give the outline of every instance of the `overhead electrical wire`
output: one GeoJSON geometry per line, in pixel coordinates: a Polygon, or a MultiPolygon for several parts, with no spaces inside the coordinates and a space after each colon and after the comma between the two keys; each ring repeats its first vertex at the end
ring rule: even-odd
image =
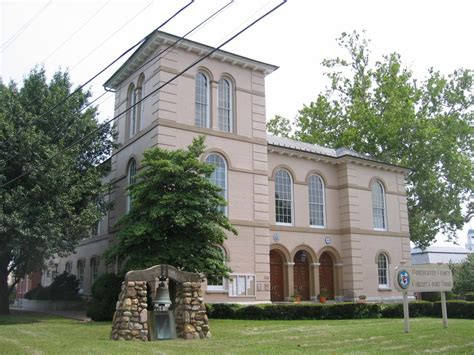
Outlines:
{"type": "MultiPolygon", "coordinates": [[[[152,61],[156,59],[161,56],[172,48],[174,47],[187,36],[202,26],[214,17],[218,15],[220,13],[231,4],[235,0],[231,0],[226,4],[198,24],[185,34],[179,38],[174,42],[161,51],[156,55],[146,62],[138,67],[135,71],[140,69],[152,61]]],[[[66,129],[69,124],[66,124],[65,128],[63,129],[66,129]]],[[[152,32],[152,33],[156,32],[158,29],[152,32]]],[[[110,91],[106,91],[104,92],[108,92],[110,91]]],[[[58,138],[60,137],[56,137],[56,139],[58,138]]]]}
{"type": "Polygon", "coordinates": [[[160,51],[155,55],[134,70],[137,71],[144,67],[151,62],[162,57],[164,53],[168,52],[170,49],[174,47],[192,33],[203,26],[213,18],[219,14],[234,2],[234,0],[230,0],[230,1],[220,8],[194,27],[183,35],[177,39],[170,45],[164,49],[160,51]]]}
{"type": "MultiPolygon", "coordinates": [[[[71,97],[82,90],[83,88],[94,80],[127,54],[145,41],[157,31],[167,24],[176,17],[187,8],[194,3],[194,0],[191,0],[183,6],[171,16],[162,23],[151,32],[141,39],[136,43],[127,49],[111,62],[89,79],[78,87],[78,88],[69,94],[64,98],[52,107],[41,114],[38,118],[40,119],[53,111],[57,108],[61,106],[71,97]]],[[[12,156],[5,162],[9,162],[16,157],[12,156]]]]}
{"type": "MultiPolygon", "coordinates": [[[[262,15],[218,46],[209,51],[209,52],[192,63],[148,94],[138,101],[110,119],[106,121],[97,128],[72,143],[61,151],[52,155],[45,163],[53,159],[61,154],[65,151],[70,149],[95,133],[107,127],[111,123],[138,105],[181,76],[190,69],[200,63],[227,44],[229,43],[260,21],[275,11],[287,2],[287,0],[282,0],[279,4],[275,6],[262,15]]],[[[32,171],[26,171],[21,174],[0,185],[0,189],[29,174],[32,171]]],[[[39,167],[45,164],[31,164],[39,167]]]]}
{"type": "Polygon", "coordinates": [[[46,4],[39,10],[24,24],[20,27],[16,33],[3,43],[1,47],[0,48],[0,53],[4,51],[6,49],[29,27],[41,14],[43,12],[52,4],[52,0],[46,4]]]}
{"type": "Polygon", "coordinates": [[[93,53],[98,50],[101,46],[109,40],[119,32],[137,17],[149,7],[153,4],[154,0],[151,0],[148,4],[134,15],[120,27],[99,44],[85,56],[76,63],[70,68],[70,71],[74,70],[74,69],[86,59],[93,53]]]}
{"type": "Polygon", "coordinates": [[[46,61],[50,58],[68,42],[77,34],[90,22],[111,2],[109,1],[108,1],[104,4],[97,10],[82,24],[67,38],[57,47],[49,54],[47,56],[42,62],[46,61]]]}

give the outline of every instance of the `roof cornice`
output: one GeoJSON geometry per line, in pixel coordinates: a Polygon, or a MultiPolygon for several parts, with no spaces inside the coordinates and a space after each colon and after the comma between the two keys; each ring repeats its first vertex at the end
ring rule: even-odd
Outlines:
{"type": "MultiPolygon", "coordinates": [[[[105,89],[117,89],[124,80],[137,70],[140,66],[144,64],[160,45],[172,45],[176,42],[175,47],[183,49],[189,52],[197,53],[199,55],[205,55],[214,49],[214,47],[186,39],[161,31],[156,31],[150,35],[130,57],[104,84],[105,89]]],[[[232,64],[260,72],[267,75],[276,70],[277,66],[251,59],[246,57],[222,50],[218,50],[210,56],[211,59],[232,64]]]]}
{"type": "Polygon", "coordinates": [[[325,163],[333,165],[352,164],[388,171],[396,172],[405,174],[410,171],[407,168],[382,162],[364,158],[348,155],[343,155],[335,157],[315,152],[304,151],[289,147],[282,147],[268,142],[268,152],[271,153],[315,161],[319,161],[325,163]]]}

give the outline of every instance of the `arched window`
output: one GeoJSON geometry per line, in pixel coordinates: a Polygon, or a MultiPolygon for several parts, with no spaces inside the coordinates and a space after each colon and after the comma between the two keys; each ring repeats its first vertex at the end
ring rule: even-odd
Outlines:
{"type": "Polygon", "coordinates": [[[196,126],[210,128],[210,114],[209,110],[210,92],[210,85],[209,80],[207,76],[201,72],[198,72],[195,79],[195,122],[196,126]]]}
{"type": "Polygon", "coordinates": [[[373,213],[373,217],[374,229],[382,230],[386,230],[386,219],[385,198],[385,194],[383,186],[379,181],[375,181],[372,185],[372,195],[373,213]]]}
{"type": "Polygon", "coordinates": [[[218,84],[218,118],[219,130],[227,132],[232,132],[233,130],[232,103],[232,95],[231,84],[227,79],[221,78],[218,84]]]}
{"type": "Polygon", "coordinates": [[[99,273],[99,265],[100,261],[99,257],[92,257],[90,261],[91,271],[91,286],[97,278],[99,273]]]}
{"type": "Polygon", "coordinates": [[[84,259],[81,259],[77,261],[77,278],[78,278],[80,283],[79,286],[82,290],[84,286],[84,279],[85,263],[84,259]]]}
{"type": "MultiPolygon", "coordinates": [[[[210,291],[223,291],[227,289],[228,288],[226,279],[221,277],[217,277],[210,275],[207,278],[207,290],[210,291]]],[[[227,256],[225,250],[222,246],[216,246],[216,248],[218,252],[222,258],[225,264],[227,260],[227,256]]]]}
{"type": "Polygon", "coordinates": [[[71,274],[72,270],[72,261],[67,261],[65,265],[65,272],[69,274],[71,274]]]}
{"type": "Polygon", "coordinates": [[[128,95],[128,107],[130,110],[128,111],[129,119],[129,138],[133,137],[137,132],[138,131],[137,112],[137,106],[135,106],[135,105],[137,101],[137,91],[134,85],[132,83],[129,88],[128,95]]]}
{"type": "Polygon", "coordinates": [[[318,227],[325,227],[325,203],[324,184],[320,176],[315,175],[310,176],[308,181],[309,203],[310,225],[318,227]]]}
{"type": "Polygon", "coordinates": [[[143,127],[143,115],[144,103],[139,101],[144,97],[144,89],[145,91],[144,84],[145,78],[143,74],[141,74],[138,80],[138,82],[136,92],[136,102],[138,103],[136,112],[137,120],[137,132],[139,132],[143,127]]]}
{"type": "MultiPolygon", "coordinates": [[[[127,174],[127,186],[129,186],[133,185],[136,181],[136,161],[132,158],[129,163],[127,174]]],[[[127,213],[131,210],[132,206],[132,201],[131,196],[129,190],[127,193],[127,200],[126,211],[127,213]]]]}
{"type": "Polygon", "coordinates": [[[379,288],[388,288],[389,286],[389,267],[388,258],[386,254],[381,252],[378,256],[377,260],[378,274],[378,282],[379,288]]]}
{"type": "Polygon", "coordinates": [[[282,224],[292,224],[292,213],[293,193],[292,180],[290,174],[285,170],[277,170],[275,177],[275,208],[276,222],[282,224]]]}
{"type": "MultiPolygon", "coordinates": [[[[211,175],[210,180],[216,185],[221,188],[220,194],[227,202],[227,166],[226,162],[224,158],[218,154],[212,153],[207,156],[206,162],[215,166],[215,170],[211,175]]],[[[227,206],[220,206],[219,210],[225,214],[227,214],[227,206]]]]}

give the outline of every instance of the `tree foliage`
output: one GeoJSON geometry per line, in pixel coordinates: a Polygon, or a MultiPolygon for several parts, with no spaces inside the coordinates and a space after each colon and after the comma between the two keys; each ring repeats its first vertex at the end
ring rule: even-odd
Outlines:
{"type": "Polygon", "coordinates": [[[67,72],[56,72],[48,84],[44,68],[34,68],[25,79],[21,88],[12,82],[7,85],[0,81],[0,192],[2,208],[0,214],[0,313],[8,313],[7,297],[18,279],[31,272],[41,270],[45,258],[56,253],[62,254],[72,252],[78,241],[88,236],[92,225],[99,220],[106,206],[100,199],[103,189],[101,179],[107,167],[100,164],[110,153],[113,146],[110,126],[93,133],[98,127],[95,108],[85,108],[90,97],[90,92],[79,91],[64,103],[60,104],[71,92],[71,83],[67,72]],[[10,273],[16,278],[11,286],[7,286],[7,278],[10,273]],[[86,136],[82,142],[71,149],[65,148],[86,136]],[[15,179],[24,173],[21,179],[15,179]]]}
{"type": "Polygon", "coordinates": [[[399,55],[395,53],[385,56],[373,65],[370,61],[369,42],[355,32],[351,34],[343,33],[338,40],[339,45],[347,51],[349,57],[324,60],[323,65],[326,69],[330,84],[326,92],[319,94],[314,102],[304,106],[295,120],[295,133],[291,135],[291,128],[278,116],[271,120],[267,127],[271,133],[282,136],[290,135],[297,140],[336,148],[346,147],[389,163],[405,166],[411,169],[407,176],[407,196],[411,239],[420,247],[428,246],[440,230],[450,239],[455,238],[455,231],[461,227],[465,220],[462,208],[474,188],[473,167],[473,70],[460,69],[446,76],[430,68],[425,79],[421,81],[415,79],[411,70],[404,66],[399,55]]]}
{"type": "Polygon", "coordinates": [[[457,294],[464,294],[471,291],[474,291],[474,252],[467,255],[467,259],[460,263],[455,264],[451,262],[450,267],[453,274],[453,281],[454,283],[453,292],[457,294]]]}
{"type": "Polygon", "coordinates": [[[173,151],[159,148],[153,148],[145,152],[141,169],[137,175],[137,182],[129,187],[132,204],[131,211],[120,218],[117,224],[120,229],[117,239],[117,244],[107,251],[106,256],[110,263],[117,259],[126,260],[126,269],[146,268],[158,264],[169,264],[186,271],[201,272],[211,276],[227,276],[230,270],[226,265],[218,245],[222,245],[226,237],[225,229],[237,235],[237,231],[230,223],[219,207],[227,204],[220,194],[220,188],[213,184],[209,179],[214,169],[213,165],[201,162],[199,158],[204,152],[204,136],[195,139],[187,150],[178,149],[173,151]]]}

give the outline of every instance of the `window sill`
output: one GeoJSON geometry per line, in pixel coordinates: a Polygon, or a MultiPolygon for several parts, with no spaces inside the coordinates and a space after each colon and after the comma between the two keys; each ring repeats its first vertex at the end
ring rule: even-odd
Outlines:
{"type": "Polygon", "coordinates": [[[320,225],[322,226],[318,225],[310,225],[310,228],[319,229],[326,229],[326,226],[324,225],[320,225]]]}
{"type": "Polygon", "coordinates": [[[377,231],[387,231],[387,229],[385,228],[375,228],[372,230],[377,231]]]}
{"type": "Polygon", "coordinates": [[[378,290],[379,291],[391,291],[393,290],[389,287],[380,287],[379,285],[378,290]]]}
{"type": "Polygon", "coordinates": [[[206,290],[206,293],[209,294],[228,294],[228,290],[223,289],[221,290],[206,290]]]}
{"type": "Polygon", "coordinates": [[[292,223],[288,223],[276,222],[275,225],[280,226],[293,226],[293,225],[292,223]]]}

